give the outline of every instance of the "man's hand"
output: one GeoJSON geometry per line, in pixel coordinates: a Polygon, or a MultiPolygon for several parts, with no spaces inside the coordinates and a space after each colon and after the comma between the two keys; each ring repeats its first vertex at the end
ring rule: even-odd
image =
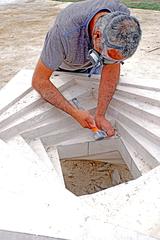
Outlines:
{"type": "Polygon", "coordinates": [[[96,125],[100,130],[104,130],[110,138],[112,136],[115,134],[115,130],[112,126],[110,122],[103,116],[96,116],[95,121],[96,119],[96,125]]]}
{"type": "Polygon", "coordinates": [[[95,122],[94,118],[88,111],[82,110],[77,110],[75,115],[74,113],[74,117],[79,123],[83,128],[87,128],[91,129],[91,128],[95,127],[95,122]]]}

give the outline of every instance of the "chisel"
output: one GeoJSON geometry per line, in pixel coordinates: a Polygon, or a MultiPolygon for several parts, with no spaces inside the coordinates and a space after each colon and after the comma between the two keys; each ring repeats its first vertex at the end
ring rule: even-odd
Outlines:
{"type": "MultiPolygon", "coordinates": [[[[92,127],[91,130],[94,134],[94,139],[97,140],[101,140],[105,138],[106,136],[107,138],[107,135],[105,131],[99,129],[95,126],[96,127],[92,127]]],[[[78,109],[85,110],[81,105],[77,98],[73,98],[72,101],[73,103],[78,109]]]]}

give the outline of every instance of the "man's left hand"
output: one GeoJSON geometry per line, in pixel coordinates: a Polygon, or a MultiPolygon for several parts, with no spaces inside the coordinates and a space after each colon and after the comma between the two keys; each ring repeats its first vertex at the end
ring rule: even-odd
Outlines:
{"type": "Polygon", "coordinates": [[[100,130],[104,130],[110,138],[112,136],[115,135],[115,130],[112,126],[110,122],[103,116],[96,116],[95,119],[96,125],[100,130]]]}

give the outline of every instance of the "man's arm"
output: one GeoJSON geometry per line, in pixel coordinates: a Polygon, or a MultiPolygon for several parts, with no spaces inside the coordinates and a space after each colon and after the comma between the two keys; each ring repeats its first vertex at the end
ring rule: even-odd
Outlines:
{"type": "Polygon", "coordinates": [[[69,114],[70,115],[81,124],[81,126],[86,128],[90,128],[95,125],[93,116],[89,114],[89,112],[76,109],[69,101],[68,102],[55,86],[51,83],[50,78],[50,77],[53,72],[53,71],[45,66],[41,60],[39,60],[33,75],[32,81],[32,85],[35,90],[37,90],[44,99],[56,107],[69,114]]]}
{"type": "Polygon", "coordinates": [[[120,74],[120,64],[114,64],[110,65],[104,65],[102,70],[100,83],[99,87],[98,102],[97,106],[96,115],[95,120],[96,118],[96,125],[101,129],[107,132],[108,136],[113,136],[115,132],[110,122],[105,118],[105,114],[108,106],[111,100],[116,88],[116,86],[118,82],[120,74]]]}

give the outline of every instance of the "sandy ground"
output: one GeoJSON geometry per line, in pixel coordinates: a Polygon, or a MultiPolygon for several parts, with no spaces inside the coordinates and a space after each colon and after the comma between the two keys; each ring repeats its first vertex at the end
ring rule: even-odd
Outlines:
{"type": "MultiPolygon", "coordinates": [[[[67,4],[62,4],[58,2],[33,0],[27,0],[22,3],[22,1],[17,4],[4,5],[0,5],[0,83],[0,87],[4,86],[21,68],[34,68],[39,56],[47,30],[50,27],[59,11],[67,4]]],[[[135,55],[124,64],[122,75],[132,79],[135,76],[148,79],[149,78],[160,80],[160,69],[159,65],[160,61],[160,36],[159,32],[160,16],[160,12],[145,10],[135,10],[131,10],[140,20],[143,32],[143,37],[139,48],[135,55]]],[[[110,177],[110,174],[115,166],[109,166],[105,163],[101,162],[75,161],[70,162],[65,160],[62,164],[64,173],[68,188],[78,195],[91,193],[103,189],[112,185],[110,177]],[[106,166],[106,171],[102,171],[99,169],[105,168],[106,166]]],[[[131,179],[128,169],[124,166],[118,166],[119,171],[123,177],[124,181],[131,179]]]]}
{"type": "Polygon", "coordinates": [[[61,161],[65,183],[67,188],[68,189],[75,194],[75,195],[80,196],[87,194],[91,194],[105,189],[116,185],[133,179],[133,178],[130,173],[127,166],[124,164],[111,164],[107,162],[102,162],[98,160],[96,161],[92,161],[82,160],[78,161],[72,160],[69,160],[65,161],[61,161]]]}
{"type": "Polygon", "coordinates": [[[22,68],[34,68],[37,61],[39,57],[40,52],[42,48],[44,39],[47,31],[51,25],[59,11],[64,7],[62,6],[68,4],[62,4],[59,2],[32,0],[28,0],[23,3],[4,5],[0,5],[0,20],[2,24],[0,26],[0,54],[1,52],[0,61],[0,85],[1,87],[7,82],[22,68]]]}
{"type": "MultiPolygon", "coordinates": [[[[58,2],[46,0],[42,1],[38,0],[27,0],[23,3],[4,5],[0,5],[0,81],[0,88],[6,83],[22,68],[34,68],[40,53],[47,30],[51,25],[59,11],[69,3],[62,4],[58,2]]],[[[160,16],[160,12],[145,10],[131,10],[140,20],[143,32],[143,37],[139,49],[135,55],[124,65],[122,75],[135,73],[135,65],[137,74],[140,74],[147,77],[149,75],[157,78],[160,74],[160,70],[158,61],[160,61],[160,36],[159,32],[160,16]],[[137,63],[139,64],[137,69],[137,63]]]]}

